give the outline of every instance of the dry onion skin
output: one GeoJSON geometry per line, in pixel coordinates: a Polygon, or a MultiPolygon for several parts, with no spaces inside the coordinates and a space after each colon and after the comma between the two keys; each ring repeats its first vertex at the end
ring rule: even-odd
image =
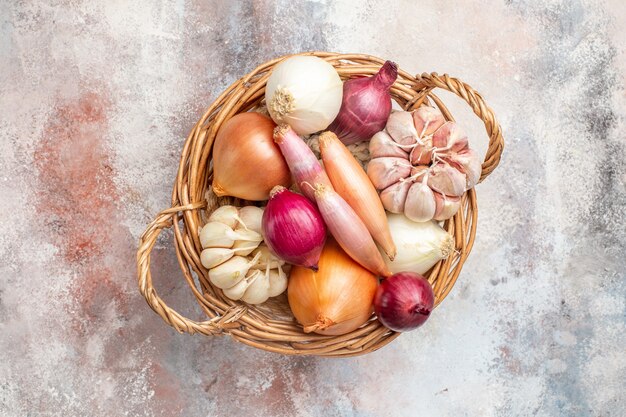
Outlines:
{"type": "Polygon", "coordinates": [[[373,311],[373,300],[378,284],[376,276],[349,257],[333,239],[328,239],[320,257],[319,268],[317,272],[307,268],[296,266],[292,269],[289,280],[288,297],[290,307],[297,321],[302,324],[305,333],[313,332],[325,335],[340,335],[348,333],[358,328],[368,321],[373,311]]]}
{"type": "Polygon", "coordinates": [[[291,177],[288,166],[273,139],[273,131],[276,126],[270,118],[255,112],[239,113],[223,124],[217,134],[213,148],[213,191],[218,196],[231,196],[249,200],[259,201],[268,199],[271,189],[278,184],[287,187],[291,184],[291,177]]]}

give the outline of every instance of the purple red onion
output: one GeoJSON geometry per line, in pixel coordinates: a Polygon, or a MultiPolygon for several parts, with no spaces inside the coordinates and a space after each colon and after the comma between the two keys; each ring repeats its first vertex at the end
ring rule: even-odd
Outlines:
{"type": "Polygon", "coordinates": [[[328,129],[336,134],[341,141],[346,145],[370,139],[376,133],[384,128],[391,111],[392,104],[389,90],[397,78],[397,65],[390,61],[386,61],[377,74],[371,77],[367,77],[352,79],[345,82],[343,88],[343,100],[338,115],[328,129]]]}
{"type": "Polygon", "coordinates": [[[428,318],[434,306],[434,294],[431,285],[422,275],[412,272],[400,272],[382,281],[377,290],[374,300],[374,308],[380,322],[391,330],[402,332],[412,330],[422,325],[428,318]]]}
{"type": "Polygon", "coordinates": [[[290,191],[281,186],[276,186],[271,190],[269,202],[263,213],[262,224],[263,236],[267,245],[275,255],[289,263],[317,270],[320,257],[326,238],[326,228],[321,214],[311,201],[305,197],[290,191]]]}

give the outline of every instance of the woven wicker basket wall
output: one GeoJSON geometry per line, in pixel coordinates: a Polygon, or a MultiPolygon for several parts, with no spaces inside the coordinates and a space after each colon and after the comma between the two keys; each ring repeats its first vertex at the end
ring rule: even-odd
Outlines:
{"type": "MultiPolygon", "coordinates": [[[[265,85],[273,67],[287,56],[265,63],[233,84],[217,98],[193,128],[184,146],[172,195],[172,207],[161,212],[142,235],[137,255],[139,289],[152,309],[167,323],[180,332],[199,333],[210,336],[227,334],[238,341],[260,349],[286,354],[329,356],[355,356],[376,350],[394,340],[399,334],[384,327],[374,317],[361,328],[343,336],[325,336],[305,333],[291,315],[285,294],[256,307],[226,298],[221,291],[210,284],[207,271],[200,263],[201,246],[198,237],[198,229],[205,224],[208,212],[221,205],[227,204],[246,205],[245,201],[228,198],[218,198],[210,191],[212,144],[221,125],[236,113],[244,112],[259,106],[264,98],[265,85]],[[173,227],[175,249],[183,275],[200,307],[208,317],[205,321],[190,320],[167,306],[153,287],[150,269],[150,254],[161,231],[173,227]]],[[[492,111],[477,92],[458,79],[434,73],[413,76],[400,69],[398,78],[391,91],[393,97],[402,108],[412,111],[424,103],[437,105],[449,121],[454,119],[443,103],[433,92],[436,87],[451,91],[467,102],[474,112],[484,123],[490,141],[482,168],[481,181],[493,171],[499,162],[503,147],[501,129],[492,111]]],[[[457,252],[444,261],[439,262],[427,275],[434,289],[437,304],[441,303],[451,290],[472,247],[475,237],[477,213],[476,194],[473,188],[462,197],[462,208],[453,218],[445,222],[444,227],[454,237],[457,252]]],[[[316,55],[331,63],[343,79],[358,75],[374,75],[385,60],[367,55],[311,52],[302,55],[316,55]]]]}

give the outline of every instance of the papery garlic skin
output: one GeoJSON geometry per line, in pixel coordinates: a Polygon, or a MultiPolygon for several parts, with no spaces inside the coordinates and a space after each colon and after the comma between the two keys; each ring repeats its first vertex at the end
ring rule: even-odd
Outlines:
{"type": "Polygon", "coordinates": [[[436,150],[437,153],[441,153],[446,151],[459,152],[468,147],[468,138],[462,129],[454,122],[447,122],[432,135],[432,145],[436,150]]]}
{"type": "Polygon", "coordinates": [[[255,270],[251,273],[253,280],[246,290],[241,299],[243,301],[250,304],[259,304],[265,302],[269,297],[270,282],[269,279],[269,273],[265,273],[259,270],[255,270]]]}
{"type": "Polygon", "coordinates": [[[342,104],[343,90],[343,84],[337,72],[332,65],[320,58],[312,56],[292,56],[275,66],[267,82],[265,93],[268,110],[273,120],[278,124],[288,123],[299,135],[307,135],[327,128],[336,117],[342,104]]]}
{"type": "Polygon", "coordinates": [[[200,259],[202,264],[205,268],[210,269],[215,267],[225,262],[234,256],[234,252],[232,249],[228,248],[212,247],[214,248],[207,248],[202,251],[200,259]]]}
{"type": "Polygon", "coordinates": [[[238,255],[247,256],[251,254],[259,245],[261,241],[254,240],[250,241],[240,240],[236,240],[233,245],[233,250],[236,250],[238,255]]]}
{"type": "Polygon", "coordinates": [[[240,256],[234,256],[229,260],[214,268],[209,271],[209,279],[213,285],[222,289],[231,287],[239,283],[245,276],[251,267],[257,260],[249,261],[246,257],[240,256]]]}
{"type": "Polygon", "coordinates": [[[231,248],[234,243],[235,238],[233,235],[233,231],[230,227],[223,223],[214,221],[216,222],[209,222],[202,227],[199,237],[201,244],[203,248],[216,247],[231,248]]]}
{"type": "Polygon", "coordinates": [[[285,264],[284,260],[280,259],[273,254],[272,253],[266,243],[262,243],[253,253],[253,255],[261,254],[258,261],[254,266],[254,268],[264,270],[269,263],[271,269],[275,269],[285,264]]]}
{"type": "Polygon", "coordinates": [[[228,205],[219,207],[210,214],[209,218],[209,222],[218,222],[222,223],[226,225],[232,229],[235,229],[239,223],[239,211],[237,207],[228,205]]]}
{"type": "Polygon", "coordinates": [[[413,112],[413,117],[414,125],[418,134],[419,138],[431,135],[441,127],[446,122],[442,112],[435,108],[427,106],[422,106],[413,112]]]}
{"type": "Polygon", "coordinates": [[[436,205],[436,210],[433,219],[439,221],[447,220],[456,214],[460,208],[461,204],[461,198],[459,197],[446,196],[438,192],[434,192],[434,194],[436,205]]]}
{"type": "Polygon", "coordinates": [[[432,219],[436,211],[436,205],[434,193],[424,180],[413,184],[408,191],[406,198],[404,209],[404,213],[406,217],[415,222],[424,222],[432,219]]]}
{"type": "Polygon", "coordinates": [[[287,275],[286,275],[283,270],[280,266],[276,269],[270,271],[269,276],[269,287],[268,291],[269,297],[274,297],[279,295],[283,293],[287,289],[288,283],[287,275]]]}
{"type": "Polygon", "coordinates": [[[262,208],[254,206],[246,206],[239,209],[239,218],[243,226],[240,224],[237,228],[244,227],[257,233],[260,234],[262,233],[261,227],[261,223],[264,210],[262,208]]]}
{"type": "Polygon", "coordinates": [[[411,172],[411,166],[407,160],[405,159],[394,157],[383,157],[372,159],[369,163],[367,169],[367,174],[376,189],[381,190],[386,188],[402,178],[408,177],[411,172]]]}
{"type": "Polygon", "coordinates": [[[369,150],[371,159],[382,157],[397,157],[407,159],[408,153],[391,138],[388,133],[384,131],[380,131],[372,137],[369,143],[369,150]]]}
{"type": "Polygon", "coordinates": [[[430,137],[423,140],[424,144],[417,144],[411,151],[409,158],[411,164],[418,165],[427,165],[431,163],[432,159],[432,155],[435,149],[432,145],[432,140],[430,137]]]}
{"type": "Polygon", "coordinates": [[[240,300],[244,295],[247,290],[254,281],[258,276],[256,273],[260,271],[250,270],[243,279],[233,286],[232,287],[223,289],[223,292],[225,296],[232,300],[240,300]]]}
{"type": "Polygon", "coordinates": [[[444,159],[465,174],[467,178],[467,184],[466,188],[469,189],[473,187],[480,179],[482,172],[482,164],[476,152],[471,149],[465,149],[457,153],[453,153],[444,159]]]}
{"type": "Polygon", "coordinates": [[[391,113],[386,125],[386,131],[399,145],[411,145],[417,143],[418,133],[415,128],[412,115],[411,113],[404,111],[396,111],[391,113]]]}
{"type": "Polygon", "coordinates": [[[403,213],[404,211],[407,194],[409,189],[414,181],[402,178],[397,182],[384,189],[379,196],[384,207],[388,211],[392,213],[403,213]]]}
{"type": "Polygon", "coordinates": [[[437,164],[429,169],[428,184],[433,190],[446,195],[460,197],[466,190],[467,181],[465,175],[455,168],[447,164],[437,164]]]}

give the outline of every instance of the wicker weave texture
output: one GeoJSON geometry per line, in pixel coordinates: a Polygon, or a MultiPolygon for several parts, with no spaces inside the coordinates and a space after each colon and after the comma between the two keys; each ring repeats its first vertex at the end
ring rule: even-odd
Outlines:
{"type": "MultiPolygon", "coordinates": [[[[225,204],[246,205],[245,201],[228,198],[218,198],[209,190],[212,178],[211,162],[213,142],[221,125],[236,113],[244,112],[262,105],[267,80],[273,67],[289,56],[284,56],[261,65],[226,89],[207,110],[191,131],[184,146],[172,195],[171,207],[158,214],[141,237],[137,254],[138,282],[140,291],[151,308],[167,323],[180,332],[220,335],[227,334],[236,340],[254,347],[284,354],[328,356],[355,356],[376,350],[394,340],[399,334],[384,327],[374,317],[359,329],[341,336],[327,336],[305,333],[291,315],[285,294],[258,306],[228,299],[221,291],[210,284],[207,271],[201,264],[198,231],[206,222],[207,214],[217,207],[225,204]],[[204,321],[195,321],[183,316],[168,306],[158,295],[153,285],[150,267],[150,255],[160,233],[164,228],[172,228],[176,253],[183,275],[199,305],[208,318],[204,321]]],[[[392,97],[403,109],[412,110],[423,104],[437,105],[447,120],[454,120],[445,105],[432,91],[437,88],[447,90],[461,97],[484,123],[489,142],[482,169],[481,182],[498,166],[504,145],[501,129],[493,113],[479,93],[458,79],[434,73],[413,76],[401,70],[391,90],[392,97]]],[[[477,207],[475,190],[471,189],[463,195],[461,209],[454,217],[444,223],[444,227],[455,239],[456,253],[435,265],[427,276],[434,289],[437,305],[447,296],[457,279],[473,245],[476,231],[477,207]]],[[[310,52],[302,55],[317,55],[332,64],[344,80],[359,75],[374,75],[385,61],[369,55],[310,52]]]]}

